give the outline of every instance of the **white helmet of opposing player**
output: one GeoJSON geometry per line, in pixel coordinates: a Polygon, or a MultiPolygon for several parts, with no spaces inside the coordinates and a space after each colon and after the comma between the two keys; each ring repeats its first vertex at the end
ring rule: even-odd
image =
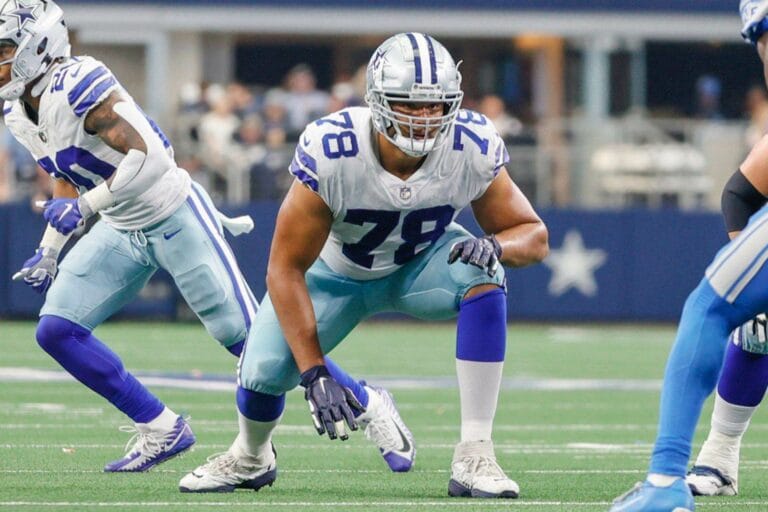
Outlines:
{"type": "Polygon", "coordinates": [[[463,95],[461,88],[461,75],[455,62],[445,47],[429,35],[418,33],[400,33],[388,39],[377,48],[370,60],[367,69],[366,101],[370,107],[375,128],[402,151],[411,156],[424,156],[444,142],[447,134],[455,120],[463,95]],[[435,117],[423,117],[407,115],[393,110],[392,103],[443,103],[442,115],[435,117]]]}
{"type": "Polygon", "coordinates": [[[15,54],[9,59],[2,61],[0,65],[11,64],[11,81],[0,88],[0,98],[7,100],[17,100],[24,92],[26,86],[45,73],[58,58],[70,56],[70,47],[67,28],[63,19],[63,10],[51,0],[7,0],[0,8],[0,44],[10,44],[16,47],[15,54]]]}

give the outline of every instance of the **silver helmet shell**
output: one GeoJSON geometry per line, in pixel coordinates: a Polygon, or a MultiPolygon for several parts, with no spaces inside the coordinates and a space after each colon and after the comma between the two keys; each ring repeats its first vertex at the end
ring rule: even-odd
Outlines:
{"type": "Polygon", "coordinates": [[[373,54],[367,68],[366,101],[371,109],[374,128],[409,156],[424,156],[444,142],[447,134],[455,120],[463,97],[461,86],[461,75],[455,62],[444,46],[429,35],[414,32],[397,34],[384,41],[373,54]],[[437,117],[410,116],[393,110],[392,105],[396,102],[433,104],[441,102],[444,106],[442,115],[437,117]]]}
{"type": "Polygon", "coordinates": [[[4,100],[15,100],[22,96],[27,85],[45,73],[58,58],[70,56],[70,47],[67,28],[64,21],[62,9],[51,0],[7,0],[0,8],[0,44],[9,42],[17,46],[13,57],[1,62],[0,65],[11,64],[11,81],[0,88],[0,97],[4,100]]]}

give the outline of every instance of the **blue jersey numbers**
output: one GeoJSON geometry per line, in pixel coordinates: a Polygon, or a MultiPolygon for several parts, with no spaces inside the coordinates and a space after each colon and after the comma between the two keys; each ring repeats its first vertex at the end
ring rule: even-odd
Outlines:
{"type": "Polygon", "coordinates": [[[44,157],[37,162],[46,172],[57,178],[62,178],[66,179],[75,186],[90,189],[94,188],[96,184],[93,180],[74,167],[76,166],[86,172],[97,176],[105,180],[109,178],[115,170],[114,166],[98,158],[87,150],[75,146],[71,146],[56,153],[55,161],[49,157],[44,157]]]}
{"type": "Polygon", "coordinates": [[[359,150],[357,139],[353,130],[353,124],[349,113],[343,111],[318,120],[314,123],[319,126],[326,124],[330,124],[346,130],[335,133],[328,133],[323,136],[322,140],[323,150],[326,157],[330,159],[337,159],[343,157],[352,157],[357,155],[359,150]]]}
{"type": "MultiPolygon", "coordinates": [[[[403,242],[394,253],[394,264],[403,265],[412,259],[416,254],[417,246],[421,244],[432,244],[444,234],[446,228],[452,220],[455,210],[451,205],[443,205],[408,212],[403,219],[400,237],[403,242]]],[[[363,209],[349,209],[343,221],[356,225],[374,224],[372,228],[357,242],[353,244],[344,244],[342,248],[343,254],[356,264],[366,268],[372,268],[374,260],[373,252],[386,241],[389,236],[399,224],[401,212],[363,209]]]]}
{"type": "Polygon", "coordinates": [[[457,115],[454,130],[453,149],[460,151],[464,149],[464,145],[463,138],[466,137],[478,146],[483,155],[487,155],[489,146],[489,140],[480,136],[476,132],[471,129],[471,125],[486,125],[488,121],[484,116],[472,111],[460,110],[457,115]]]}

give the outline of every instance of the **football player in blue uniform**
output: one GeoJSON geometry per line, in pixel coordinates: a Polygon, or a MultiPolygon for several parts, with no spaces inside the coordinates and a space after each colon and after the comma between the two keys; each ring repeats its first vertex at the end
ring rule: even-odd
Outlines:
{"type": "MultiPolygon", "coordinates": [[[[722,207],[726,225],[732,241],[719,252],[706,271],[704,278],[687,299],[680,322],[676,339],[667,363],[661,397],[659,428],[647,478],[614,502],[611,512],[683,512],[695,510],[693,495],[733,495],[737,493],[738,456],[741,438],[747,427],[752,414],[764,395],[768,381],[768,361],[766,357],[766,326],[764,312],[768,310],[768,266],[768,209],[765,205],[768,194],[768,137],[764,137],[752,150],[745,161],[729,180],[722,195],[722,207]],[[712,421],[712,429],[691,473],[685,479],[685,470],[690,456],[692,439],[704,402],[714,389],[722,368],[712,421]]],[[[740,7],[743,24],[742,36],[756,44],[768,78],[765,31],[768,27],[768,1],[742,0],[740,7]]]]}
{"type": "Polygon", "coordinates": [[[363,319],[378,312],[394,311],[433,321],[458,316],[456,358],[461,410],[461,438],[454,452],[448,489],[449,495],[482,498],[516,498],[520,488],[498,465],[491,440],[506,344],[506,298],[504,265],[520,267],[541,261],[548,253],[547,229],[505,169],[508,155],[501,138],[487,117],[461,108],[461,76],[451,55],[437,40],[422,33],[401,33],[386,40],[374,53],[367,68],[367,107],[347,108],[309,124],[301,136],[290,171],[296,178],[279,212],[268,267],[268,293],[250,331],[239,374],[239,435],[228,451],[183,477],[179,484],[183,492],[218,492],[272,485],[277,473],[271,434],[281,418],[285,392],[301,383],[318,432],[335,436],[357,421],[369,436],[389,438],[390,461],[409,467],[414,454],[408,433],[396,430],[370,432],[376,409],[390,409],[392,400],[385,394],[370,393],[369,410],[355,419],[354,405],[342,388],[352,385],[330,375],[322,359],[363,319]],[[454,221],[461,209],[470,206],[486,235],[476,238],[454,221]]]}
{"type": "MultiPolygon", "coordinates": [[[[186,421],[167,407],[124,368],[120,358],[90,332],[134,297],[159,267],[167,270],[210,334],[232,353],[239,356],[258,306],[223,235],[222,220],[233,230],[242,231],[243,225],[218,213],[205,190],[191,181],[188,173],[176,165],[170,144],[158,127],[145,115],[104,64],[88,56],[72,57],[62,11],[53,1],[7,1],[0,8],[0,90],[6,126],[55,180],[53,199],[45,203],[44,215],[48,223],[38,250],[15,276],[46,296],[36,334],[39,345],[78,380],[108,400],[135,422],[136,439],[124,457],[106,465],[105,472],[141,472],[188,449],[196,440],[186,421]],[[58,255],[76,227],[97,213],[102,217],[83,238],[76,243],[57,270],[58,255]]],[[[345,379],[350,378],[329,362],[330,369],[345,379]]]]}
{"type": "MultiPolygon", "coordinates": [[[[738,493],[738,478],[740,446],[752,416],[765,395],[768,384],[768,346],[766,331],[766,314],[760,314],[732,333],[717,390],[709,435],[686,479],[694,495],[734,495],[738,493]]],[[[735,238],[746,225],[751,215],[765,205],[768,192],[768,142],[764,138],[756,146],[742,165],[729,181],[723,194],[723,204],[726,223],[731,239],[735,238]]],[[[740,6],[743,25],[742,34],[747,42],[754,44],[763,63],[765,82],[768,86],[768,0],[742,0],[740,6]]]]}

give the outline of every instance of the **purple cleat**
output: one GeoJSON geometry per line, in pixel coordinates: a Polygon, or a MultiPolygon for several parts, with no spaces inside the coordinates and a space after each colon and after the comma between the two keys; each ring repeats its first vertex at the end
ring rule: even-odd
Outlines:
{"type": "Polygon", "coordinates": [[[159,431],[149,428],[147,424],[138,424],[134,427],[121,427],[121,431],[136,432],[126,446],[133,444],[123,458],[109,463],[104,468],[104,472],[146,472],[156,465],[172,458],[186,451],[195,443],[196,439],[189,425],[183,417],[179,416],[171,430],[167,431],[159,431]]]}

